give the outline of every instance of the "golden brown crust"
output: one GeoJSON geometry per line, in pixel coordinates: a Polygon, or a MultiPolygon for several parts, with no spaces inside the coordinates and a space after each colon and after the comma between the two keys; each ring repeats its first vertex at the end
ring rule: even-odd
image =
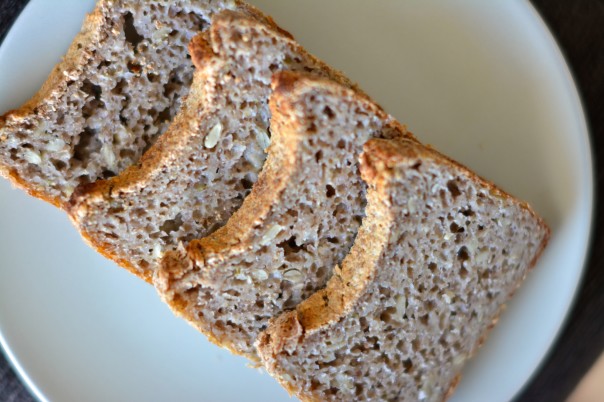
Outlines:
{"type": "Polygon", "coordinates": [[[202,69],[206,64],[214,55],[212,48],[209,42],[209,36],[206,32],[195,35],[192,39],[188,47],[191,58],[194,65],[197,69],[202,69]]]}
{"type": "Polygon", "coordinates": [[[294,38],[292,34],[281,27],[277,24],[271,16],[265,14],[257,8],[243,1],[237,0],[236,3],[238,7],[237,11],[225,10],[224,15],[226,16],[230,14],[232,17],[231,21],[233,21],[241,16],[242,12],[269,26],[274,30],[283,35],[293,40],[294,38]]]}
{"type": "MultiPolygon", "coordinates": [[[[128,260],[123,259],[116,255],[110,252],[108,246],[91,237],[86,232],[82,232],[81,235],[85,243],[95,250],[104,257],[115,262],[120,266],[124,268],[128,271],[146,282],[150,284],[152,283],[152,276],[149,272],[142,275],[128,260]]],[[[74,226],[78,227],[71,217],[69,218],[74,226]]]]}
{"type": "Polygon", "coordinates": [[[458,386],[460,382],[462,377],[462,373],[458,373],[453,379],[450,384],[450,385],[443,398],[443,402],[449,399],[454,393],[458,386]]]}
{"type": "Polygon", "coordinates": [[[0,176],[5,177],[15,187],[20,189],[24,191],[31,196],[42,200],[49,203],[58,208],[63,209],[65,208],[64,203],[59,199],[55,197],[50,197],[45,194],[32,186],[20,176],[13,169],[9,169],[3,166],[0,166],[0,176]]]}

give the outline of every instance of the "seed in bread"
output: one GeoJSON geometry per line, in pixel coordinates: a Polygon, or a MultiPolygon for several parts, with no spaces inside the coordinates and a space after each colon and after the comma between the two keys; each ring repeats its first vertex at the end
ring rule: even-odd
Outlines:
{"type": "Polygon", "coordinates": [[[504,304],[516,290],[545,247],[549,236],[549,228],[526,204],[518,201],[458,164],[430,149],[414,142],[374,139],[366,144],[361,163],[362,175],[369,185],[367,213],[351,251],[325,288],[312,296],[297,307],[274,320],[258,339],[257,347],[265,367],[288,390],[303,400],[398,400],[441,401],[453,392],[464,364],[476,351],[497,319],[504,304]]]}

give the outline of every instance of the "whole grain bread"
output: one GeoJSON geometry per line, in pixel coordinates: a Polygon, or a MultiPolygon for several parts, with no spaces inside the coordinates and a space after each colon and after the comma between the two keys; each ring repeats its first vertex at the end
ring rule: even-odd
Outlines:
{"type": "Polygon", "coordinates": [[[0,117],[0,174],[28,192],[61,208],[79,184],[91,182],[117,174],[138,161],[141,156],[167,128],[189,90],[194,69],[186,48],[194,34],[207,29],[213,14],[224,9],[240,10],[264,18],[258,11],[237,0],[175,0],[171,1],[99,0],[93,12],[86,17],[81,31],[73,42],[64,58],[53,70],[41,90],[25,105],[0,117]]]}
{"type": "Polygon", "coordinates": [[[513,198],[465,168],[429,148],[414,142],[375,139],[367,143],[361,161],[362,174],[369,186],[366,216],[350,253],[324,289],[316,293],[293,310],[273,320],[257,341],[258,351],[267,369],[289,391],[303,400],[372,400],[441,401],[452,393],[460,377],[461,368],[482,343],[488,331],[496,322],[505,302],[510,298],[541,254],[549,238],[549,228],[527,205],[513,198]]]}
{"type": "Polygon", "coordinates": [[[274,75],[271,102],[271,127],[273,135],[268,158],[257,182],[241,207],[224,227],[207,237],[190,243],[187,248],[167,254],[154,282],[161,296],[175,312],[208,336],[212,341],[256,361],[254,341],[273,316],[293,307],[325,285],[331,276],[333,267],[343,259],[351,247],[364,213],[365,201],[365,186],[358,173],[357,161],[365,142],[372,137],[399,138],[412,136],[407,131],[369,99],[355,91],[330,81],[301,73],[283,72],[274,75]]]}
{"type": "Polygon", "coordinates": [[[289,34],[275,25],[246,14],[232,11],[224,11],[214,16],[209,32],[195,37],[191,43],[191,55],[197,67],[190,94],[168,130],[137,164],[116,177],[78,188],[70,201],[70,215],[84,237],[93,247],[139,276],[149,281],[163,254],[176,248],[179,243],[206,236],[224,224],[239,207],[255,182],[266,157],[265,148],[270,144],[269,111],[268,102],[272,74],[282,70],[298,70],[329,78],[348,87],[354,87],[350,81],[309,54],[296,43],[289,34]]]}

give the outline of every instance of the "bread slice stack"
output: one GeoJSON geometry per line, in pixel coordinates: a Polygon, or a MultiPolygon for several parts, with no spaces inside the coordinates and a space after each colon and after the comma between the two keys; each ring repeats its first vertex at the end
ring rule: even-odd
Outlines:
{"type": "Polygon", "coordinates": [[[162,267],[155,279],[155,284],[162,297],[172,308],[215,342],[253,360],[257,359],[254,342],[271,318],[283,311],[292,308],[324,286],[331,276],[334,265],[341,261],[352,245],[364,213],[365,187],[358,173],[358,158],[366,141],[371,138],[413,138],[406,130],[364,95],[330,81],[299,73],[284,72],[273,75],[273,90],[271,100],[271,144],[268,158],[257,182],[243,204],[226,225],[208,237],[190,243],[186,250],[167,254],[162,267]]]}
{"type": "Polygon", "coordinates": [[[346,78],[306,52],[267,16],[239,1],[182,0],[142,3],[129,0],[100,0],[61,64],[56,67],[44,87],[30,102],[0,119],[0,172],[32,194],[67,210],[86,241],[103,254],[153,285],[170,308],[218,344],[263,365],[290,392],[304,400],[443,400],[454,391],[464,363],[476,352],[507,302],[539,257],[549,238],[549,228],[530,208],[457,163],[423,144],[346,78]]]}
{"type": "Polygon", "coordinates": [[[309,54],[296,43],[287,32],[253,15],[234,11],[224,11],[214,16],[209,32],[194,38],[191,44],[191,54],[197,69],[190,94],[168,130],[137,164],[116,177],[78,188],[70,200],[69,210],[71,217],[83,235],[93,247],[139,276],[149,281],[165,252],[175,250],[179,243],[206,236],[223,225],[240,206],[256,180],[265,159],[265,149],[271,142],[268,101],[272,74],[284,70],[300,70],[326,77],[347,87],[353,86],[350,81],[309,54]]]}

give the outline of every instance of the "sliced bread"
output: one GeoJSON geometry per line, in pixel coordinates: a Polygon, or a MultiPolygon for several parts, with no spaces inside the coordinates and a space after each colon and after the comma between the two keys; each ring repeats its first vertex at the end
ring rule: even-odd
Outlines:
{"type": "Polygon", "coordinates": [[[351,251],[325,288],[298,306],[274,320],[258,339],[257,347],[265,367],[289,391],[303,400],[375,400],[442,401],[453,391],[465,361],[474,354],[497,319],[504,305],[521,283],[542,252],[549,237],[549,228],[527,205],[513,198],[465,168],[429,148],[410,141],[371,140],[365,147],[361,163],[362,175],[369,185],[366,216],[351,251]]]}
{"type": "Polygon", "coordinates": [[[72,197],[69,209],[71,217],[89,243],[99,251],[148,281],[165,251],[175,250],[179,242],[185,242],[205,236],[224,224],[241,205],[256,179],[266,157],[265,148],[270,144],[269,113],[268,103],[272,73],[282,70],[301,70],[332,79],[349,87],[353,86],[347,79],[307,53],[283,30],[249,15],[226,10],[214,17],[208,35],[196,36],[191,43],[192,58],[198,69],[188,98],[170,128],[136,165],[116,177],[79,187],[72,197]]]}
{"type": "Polygon", "coordinates": [[[329,81],[298,73],[285,72],[275,74],[271,102],[272,141],[265,166],[251,193],[226,225],[208,237],[190,243],[186,249],[167,254],[155,280],[156,289],[172,309],[216,343],[256,361],[254,342],[260,332],[265,329],[270,318],[296,305],[326,284],[334,266],[342,260],[351,247],[364,213],[365,201],[365,186],[358,172],[357,161],[364,143],[372,137],[396,138],[410,136],[406,130],[365,96],[329,81]]]}
{"type": "Polygon", "coordinates": [[[259,12],[237,0],[177,0],[171,1],[99,0],[93,12],[86,17],[81,31],[72,44],[63,60],[53,70],[41,90],[25,105],[0,117],[0,174],[35,196],[62,208],[78,185],[117,174],[136,162],[166,129],[177,111],[190,86],[194,69],[187,51],[187,46],[194,35],[208,28],[212,14],[225,9],[241,10],[263,18],[259,12]]]}

